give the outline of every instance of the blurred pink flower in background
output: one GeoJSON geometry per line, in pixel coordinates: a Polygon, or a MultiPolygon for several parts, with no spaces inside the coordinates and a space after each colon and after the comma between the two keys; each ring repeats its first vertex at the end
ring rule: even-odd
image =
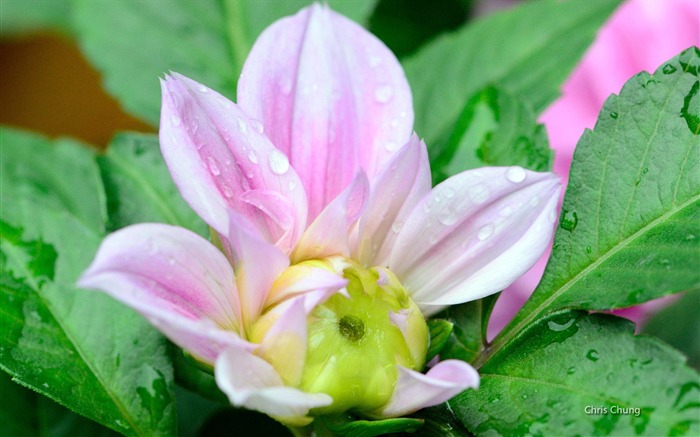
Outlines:
{"type": "MultiPolygon", "coordinates": [[[[594,127],[599,112],[608,96],[613,93],[617,94],[628,79],[642,71],[653,72],[664,62],[691,46],[700,44],[700,0],[629,0],[622,5],[602,28],[593,44],[563,86],[562,96],[545,111],[539,120],[545,124],[549,134],[550,145],[555,151],[554,171],[562,176],[563,183],[567,182],[574,149],[579,138],[585,129],[594,127]]],[[[540,280],[549,255],[549,250],[529,272],[504,291],[496,304],[489,326],[489,338],[493,338],[508,322],[528,298],[540,280]]],[[[669,298],[663,298],[645,304],[615,312],[638,323],[643,322],[669,298]]]]}

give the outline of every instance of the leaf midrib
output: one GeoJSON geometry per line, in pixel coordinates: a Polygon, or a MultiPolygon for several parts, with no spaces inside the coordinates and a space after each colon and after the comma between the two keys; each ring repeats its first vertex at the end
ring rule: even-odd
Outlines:
{"type": "MultiPolygon", "coordinates": [[[[126,419],[130,426],[138,435],[142,436],[147,435],[142,432],[138,428],[120,400],[109,390],[100,373],[96,371],[92,362],[86,359],[85,353],[80,345],[75,341],[71,332],[67,330],[60,318],[56,316],[55,310],[40,291],[40,287],[33,277],[33,275],[21,261],[21,257],[17,248],[8,240],[7,249],[8,256],[13,259],[18,267],[27,279],[33,291],[39,298],[41,302],[47,309],[51,316],[56,322],[63,333],[64,333],[79,355],[82,361],[88,368],[102,387],[104,391],[113,402],[118,409],[124,419],[126,419]]],[[[53,285],[58,286],[58,283],[52,281],[53,285]]]]}

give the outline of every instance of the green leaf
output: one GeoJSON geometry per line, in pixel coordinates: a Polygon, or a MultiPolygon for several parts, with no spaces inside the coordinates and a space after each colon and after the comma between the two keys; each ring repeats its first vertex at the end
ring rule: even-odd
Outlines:
{"type": "Polygon", "coordinates": [[[3,0],[0,4],[1,9],[0,18],[0,36],[5,37],[15,35],[20,35],[32,32],[51,30],[66,33],[70,33],[71,29],[71,0],[3,0]]]}
{"type": "MultiPolygon", "coordinates": [[[[244,61],[258,34],[276,19],[294,13],[303,6],[310,4],[312,0],[275,1],[240,0],[156,1],[121,1],[97,2],[90,0],[80,0],[75,5],[75,24],[80,44],[87,58],[102,72],[107,90],[119,100],[127,111],[154,125],[158,124],[161,99],[158,77],[172,70],[205,84],[230,98],[235,98],[237,80],[244,61]]],[[[331,6],[361,21],[373,8],[375,0],[330,1],[331,6]]]]}
{"type": "Polygon", "coordinates": [[[671,293],[699,287],[700,281],[697,259],[700,244],[700,136],[692,130],[681,115],[684,101],[698,83],[697,68],[700,63],[700,50],[692,48],[669,61],[653,75],[643,72],[628,81],[618,96],[612,96],[606,101],[594,130],[584,133],[577,146],[551,258],[541,282],[530,299],[494,343],[496,349],[535,318],[561,308],[601,310],[630,306],[671,293]]]}
{"type": "Polygon", "coordinates": [[[184,227],[204,235],[208,235],[208,229],[204,223],[191,209],[180,196],[171,178],[160,152],[157,136],[146,134],[123,133],[116,136],[103,156],[97,158],[107,194],[107,203],[109,215],[108,230],[112,231],[131,224],[146,222],[163,222],[184,227]]]}
{"type": "Polygon", "coordinates": [[[134,435],[165,435],[174,432],[172,368],[165,354],[165,346],[163,338],[139,316],[127,308],[102,294],[78,289],[74,285],[79,275],[87,266],[96,250],[101,236],[65,212],[49,210],[26,199],[2,196],[2,237],[0,241],[2,308],[0,315],[0,366],[18,382],[88,417],[123,433],[134,435]]]}
{"type": "Polygon", "coordinates": [[[420,410],[409,417],[424,420],[423,426],[410,436],[414,437],[463,437],[472,435],[461,423],[447,403],[420,410]]]}
{"type": "Polygon", "coordinates": [[[480,371],[481,383],[479,390],[469,390],[448,401],[455,413],[471,431],[479,435],[697,435],[700,431],[700,386],[697,373],[685,366],[683,355],[653,338],[633,335],[635,327],[628,321],[608,315],[564,311],[539,320],[497,353],[480,371]]]}
{"type": "Polygon", "coordinates": [[[88,227],[98,232],[104,232],[104,222],[107,215],[104,203],[104,194],[101,188],[100,175],[94,160],[94,151],[76,141],[68,139],[60,139],[53,142],[36,134],[0,126],[0,144],[2,148],[2,157],[0,161],[0,184],[3,196],[32,199],[48,208],[67,211],[88,227]]]}
{"type": "Polygon", "coordinates": [[[553,163],[553,152],[549,149],[547,137],[544,127],[536,122],[536,114],[514,96],[503,90],[490,86],[473,95],[467,102],[458,118],[446,143],[437,143],[432,149],[431,167],[433,171],[433,181],[435,185],[450,176],[469,169],[485,166],[501,166],[516,165],[536,171],[550,171],[553,163]]]}
{"type": "Polygon", "coordinates": [[[489,317],[499,295],[492,295],[485,298],[459,305],[451,306],[436,317],[445,318],[454,325],[451,333],[440,353],[441,359],[458,359],[468,362],[473,362],[487,347],[486,335],[489,317]]]}
{"type": "Polygon", "coordinates": [[[539,112],[558,95],[559,87],[592,41],[597,30],[620,1],[580,1],[555,2],[544,0],[523,3],[509,10],[492,15],[469,24],[455,33],[441,37],[423,48],[413,57],[404,62],[407,76],[412,87],[416,111],[415,130],[426,138],[426,143],[431,147],[446,142],[463,108],[464,102],[481,89],[490,84],[500,84],[507,90],[522,97],[526,103],[539,112]]]}
{"type": "Polygon", "coordinates": [[[447,320],[441,319],[432,319],[428,321],[428,326],[430,337],[429,347],[425,357],[426,362],[430,362],[434,357],[440,353],[448,341],[453,330],[453,323],[447,320]]]}
{"type": "Polygon", "coordinates": [[[415,431],[421,427],[424,421],[420,419],[410,418],[396,418],[370,421],[368,420],[355,420],[351,415],[338,415],[334,416],[324,416],[318,419],[314,424],[318,430],[316,431],[322,436],[327,435],[323,432],[331,431],[329,435],[340,437],[371,437],[383,435],[391,433],[410,433],[415,431]],[[319,425],[323,427],[318,429],[319,425]]]}
{"type": "Polygon", "coordinates": [[[85,436],[98,437],[117,436],[117,433],[71,411],[47,398],[27,389],[12,381],[9,375],[0,371],[0,396],[2,408],[0,412],[0,435],[11,437],[32,437],[38,435],[48,437],[62,437],[85,436]]]}
{"type": "Polygon", "coordinates": [[[700,370],[700,319],[697,315],[700,311],[700,291],[696,290],[685,294],[677,301],[669,305],[644,323],[642,332],[659,338],[681,351],[687,356],[689,364],[697,370],[700,370]]]}

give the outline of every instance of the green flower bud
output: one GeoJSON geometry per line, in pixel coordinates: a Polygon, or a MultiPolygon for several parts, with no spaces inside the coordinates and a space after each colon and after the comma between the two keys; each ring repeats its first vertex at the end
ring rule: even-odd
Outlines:
{"type": "MultiPolygon", "coordinates": [[[[314,310],[308,318],[308,345],[304,367],[299,388],[310,393],[326,393],[334,399],[333,405],[313,411],[314,415],[337,413],[352,409],[358,412],[368,412],[386,404],[393,393],[397,378],[397,365],[418,370],[424,366],[429,339],[427,325],[421,312],[393,273],[381,267],[368,269],[350,260],[342,258],[332,258],[323,261],[328,269],[341,272],[349,282],[346,295],[338,293],[314,310]]],[[[319,260],[311,262],[318,266],[319,260]]]]}

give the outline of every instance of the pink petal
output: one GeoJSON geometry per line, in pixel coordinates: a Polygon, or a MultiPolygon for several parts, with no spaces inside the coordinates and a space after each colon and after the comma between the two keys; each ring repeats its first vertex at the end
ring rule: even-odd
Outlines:
{"type": "Polygon", "coordinates": [[[381,417],[397,417],[409,414],[420,409],[436,405],[446,401],[468,388],[478,389],[479,383],[479,376],[476,370],[465,362],[458,360],[446,360],[441,362],[424,374],[399,366],[399,376],[393,396],[385,407],[373,413],[381,417]]]}
{"type": "Polygon", "coordinates": [[[263,359],[242,348],[232,347],[222,353],[216,363],[215,370],[215,375],[218,386],[226,394],[233,405],[240,406],[265,413],[285,423],[295,426],[302,426],[308,424],[312,419],[307,416],[310,409],[330,405],[333,401],[331,397],[323,393],[312,394],[293,388],[284,386],[281,378],[270,364],[263,359]]]}
{"type": "Polygon", "coordinates": [[[371,181],[371,189],[368,204],[359,222],[358,237],[353,249],[354,258],[367,266],[386,265],[392,246],[405,219],[419,201],[431,188],[431,177],[426,145],[414,134],[411,139],[385,166],[377,177],[371,181]]]}
{"type": "Polygon", "coordinates": [[[360,216],[365,206],[369,192],[367,177],[364,173],[360,173],[346,189],[323,210],[303,234],[292,255],[293,264],[306,260],[322,258],[337,255],[349,256],[349,241],[350,229],[360,216]]]}
{"type": "Polygon", "coordinates": [[[162,153],[174,180],[183,197],[202,218],[220,234],[228,233],[228,210],[234,210],[253,222],[267,240],[273,243],[279,242],[281,250],[290,251],[306,225],[306,200],[299,178],[290,166],[286,156],[274,147],[262,132],[262,125],[246,115],[233,103],[214,91],[183,76],[175,73],[162,82],[163,100],[161,114],[160,140],[162,153]],[[253,195],[259,202],[251,202],[251,197],[244,197],[250,190],[263,190],[266,194],[265,199],[253,195]],[[271,197],[277,195],[277,202],[262,202],[271,197]]]}
{"type": "Polygon", "coordinates": [[[243,217],[231,211],[230,215],[229,246],[240,297],[242,320],[246,328],[261,314],[266,300],[274,282],[289,265],[289,259],[278,248],[262,239],[251,224],[243,217]]]}
{"type": "Polygon", "coordinates": [[[560,184],[553,174],[531,172],[518,167],[502,168],[493,167],[467,171],[448,179],[433,189],[410,214],[392,249],[389,266],[397,275],[425,314],[431,314],[439,310],[439,305],[450,305],[477,299],[502,290],[530,268],[545,250],[552,236],[560,184]]]}
{"type": "Polygon", "coordinates": [[[103,291],[139,312],[174,342],[202,360],[211,364],[224,346],[240,343],[239,303],[233,272],[225,256],[203,238],[182,228],[161,224],[140,224],[125,228],[110,235],[104,240],[92,264],[79,280],[80,287],[97,289],[103,291]]]}
{"type": "Polygon", "coordinates": [[[357,24],[337,14],[324,5],[315,4],[290,17],[280,20],[265,30],[255,43],[243,70],[238,86],[239,105],[253,117],[262,121],[273,143],[287,155],[301,178],[308,195],[310,215],[312,219],[349,184],[360,169],[373,176],[410,136],[413,122],[412,97],[403,72],[397,60],[384,44],[357,24]]]}

